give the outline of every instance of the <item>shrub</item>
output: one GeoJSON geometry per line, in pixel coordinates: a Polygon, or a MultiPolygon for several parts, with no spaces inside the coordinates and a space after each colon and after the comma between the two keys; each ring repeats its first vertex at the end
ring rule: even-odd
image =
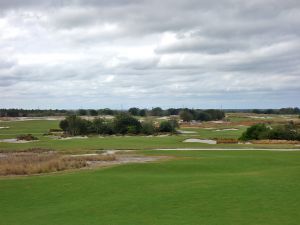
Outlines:
{"type": "Polygon", "coordinates": [[[59,125],[62,130],[66,133],[73,136],[78,135],[86,134],[90,132],[92,129],[92,124],[90,121],[82,119],[81,118],[76,116],[77,115],[73,115],[66,117],[66,119],[61,121],[59,125]]]}
{"type": "Polygon", "coordinates": [[[168,121],[162,121],[159,126],[159,131],[162,132],[168,132],[175,133],[176,131],[176,127],[177,129],[178,124],[176,120],[172,120],[168,121]]]}
{"type": "Polygon", "coordinates": [[[293,123],[289,123],[289,124],[282,126],[277,126],[273,128],[269,127],[268,127],[264,124],[257,124],[250,127],[244,132],[240,138],[240,140],[246,141],[247,140],[261,140],[265,139],[286,140],[300,140],[300,134],[296,127],[293,123]]]}
{"type": "Polygon", "coordinates": [[[130,114],[134,116],[138,116],[139,115],[139,111],[140,111],[138,108],[134,107],[132,109],[131,107],[128,111],[130,114]]]}
{"type": "Polygon", "coordinates": [[[142,127],[141,132],[146,135],[151,135],[155,133],[156,133],[156,127],[155,127],[153,122],[151,121],[147,121],[142,123],[142,127]]]}
{"type": "Polygon", "coordinates": [[[51,128],[50,127],[49,132],[62,132],[64,130],[61,129],[51,128]]]}
{"type": "Polygon", "coordinates": [[[127,114],[123,113],[122,113],[118,115],[117,115],[114,120],[113,122],[114,126],[114,129],[116,133],[125,134],[129,132],[133,132],[136,134],[140,133],[141,129],[141,123],[135,118],[127,114]]]}
{"type": "Polygon", "coordinates": [[[247,128],[247,129],[242,135],[240,138],[240,140],[246,141],[248,140],[252,140],[267,139],[268,135],[268,133],[270,130],[271,129],[264,124],[257,124],[247,128]]]}
{"type": "Polygon", "coordinates": [[[205,112],[201,111],[202,112],[198,112],[196,115],[196,120],[203,121],[208,121],[212,120],[212,117],[210,116],[211,115],[205,112]]]}
{"type": "Polygon", "coordinates": [[[30,141],[37,140],[39,139],[31,134],[27,134],[25,135],[21,135],[17,136],[17,140],[21,140],[30,141]]]}
{"type": "Polygon", "coordinates": [[[193,120],[193,116],[189,111],[185,110],[181,111],[179,115],[180,115],[180,117],[183,121],[188,122],[192,120],[193,120]]]}

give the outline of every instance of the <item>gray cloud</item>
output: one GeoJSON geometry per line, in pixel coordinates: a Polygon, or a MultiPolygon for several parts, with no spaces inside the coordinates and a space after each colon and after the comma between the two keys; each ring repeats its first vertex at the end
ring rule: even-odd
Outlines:
{"type": "Polygon", "coordinates": [[[2,96],[0,107],[56,107],[60,108],[93,107],[112,107],[117,108],[135,105],[150,107],[154,105],[169,107],[189,106],[194,107],[225,107],[230,108],[299,106],[300,74],[300,4],[298,0],[235,1],[173,0],[160,1],[156,0],[101,0],[58,0],[49,1],[37,0],[22,1],[16,0],[2,0],[0,4],[0,89],[2,96]]]}

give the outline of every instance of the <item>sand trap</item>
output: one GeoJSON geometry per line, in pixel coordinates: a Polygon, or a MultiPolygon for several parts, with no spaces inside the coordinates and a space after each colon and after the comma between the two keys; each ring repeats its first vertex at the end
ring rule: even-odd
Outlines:
{"type": "Polygon", "coordinates": [[[233,128],[229,128],[227,129],[219,129],[214,131],[235,131],[239,129],[233,128]]]}
{"type": "Polygon", "coordinates": [[[0,129],[9,129],[11,127],[0,127],[0,129]]]}
{"type": "Polygon", "coordinates": [[[219,121],[210,121],[213,123],[220,124],[225,123],[225,121],[221,121],[223,120],[219,121]]]}
{"type": "Polygon", "coordinates": [[[217,144],[217,141],[213,140],[205,139],[187,139],[182,142],[191,143],[198,143],[213,144],[217,144]]]}
{"type": "Polygon", "coordinates": [[[103,153],[101,154],[104,155],[112,155],[117,153],[132,152],[136,150],[107,150],[103,153]]]}
{"type": "Polygon", "coordinates": [[[166,116],[161,117],[157,118],[159,120],[168,120],[170,118],[166,116]]]}
{"type": "Polygon", "coordinates": [[[0,139],[0,142],[5,143],[24,143],[35,142],[39,140],[35,140],[29,141],[24,140],[10,139],[0,139]]]}
{"type": "Polygon", "coordinates": [[[195,134],[198,132],[192,131],[178,130],[177,130],[179,133],[184,134],[195,134]]]}
{"type": "Polygon", "coordinates": [[[62,138],[62,137],[58,139],[61,140],[65,140],[78,139],[86,139],[89,137],[85,136],[73,136],[75,137],[70,137],[62,138]]]}
{"type": "Polygon", "coordinates": [[[273,119],[273,117],[267,116],[248,116],[249,118],[260,119],[273,119]]]}
{"type": "Polygon", "coordinates": [[[207,127],[209,128],[202,128],[204,129],[211,130],[216,128],[211,127],[207,127]]]}

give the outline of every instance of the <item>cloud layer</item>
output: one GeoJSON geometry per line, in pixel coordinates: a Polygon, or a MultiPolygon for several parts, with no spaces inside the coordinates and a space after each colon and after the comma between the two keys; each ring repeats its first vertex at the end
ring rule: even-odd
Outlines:
{"type": "Polygon", "coordinates": [[[227,108],[263,108],[293,106],[299,106],[300,86],[300,6],[299,0],[255,0],[247,2],[240,0],[209,1],[199,0],[150,0],[84,0],[59,0],[55,1],[37,0],[2,0],[0,4],[0,86],[1,96],[0,107],[51,108],[97,108],[108,107],[117,108],[135,106],[144,107],[159,106],[166,107],[227,108]]]}

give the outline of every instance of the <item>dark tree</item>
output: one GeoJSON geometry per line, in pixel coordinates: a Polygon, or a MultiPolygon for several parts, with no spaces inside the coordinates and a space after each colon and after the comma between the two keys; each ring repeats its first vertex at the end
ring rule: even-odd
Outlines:
{"type": "Polygon", "coordinates": [[[130,114],[134,116],[138,116],[139,115],[139,111],[140,111],[138,108],[134,107],[132,109],[131,107],[128,111],[130,114]]]}

